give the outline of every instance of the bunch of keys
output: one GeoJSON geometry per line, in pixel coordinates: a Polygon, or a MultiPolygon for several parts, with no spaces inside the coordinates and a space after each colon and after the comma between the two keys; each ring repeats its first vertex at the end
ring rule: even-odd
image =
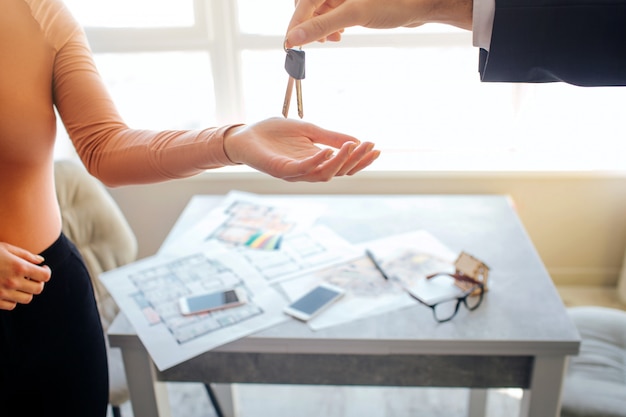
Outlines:
{"type": "Polygon", "coordinates": [[[288,116],[294,82],[296,86],[296,91],[298,114],[300,118],[303,118],[303,108],[302,97],[301,80],[305,78],[305,52],[300,49],[285,49],[286,54],[285,68],[289,76],[282,112],[283,115],[286,119],[288,116]]]}

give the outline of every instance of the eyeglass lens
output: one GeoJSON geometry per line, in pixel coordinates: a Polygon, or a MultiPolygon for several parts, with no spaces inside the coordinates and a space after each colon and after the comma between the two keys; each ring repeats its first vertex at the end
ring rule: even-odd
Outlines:
{"type": "Polygon", "coordinates": [[[433,308],[434,313],[436,320],[441,321],[445,321],[449,320],[456,315],[459,308],[460,300],[455,298],[451,300],[438,303],[433,308]]]}
{"type": "Polygon", "coordinates": [[[465,301],[464,301],[466,305],[469,310],[473,310],[479,306],[482,300],[482,293],[479,295],[471,295],[465,298],[465,301]]]}
{"type": "Polygon", "coordinates": [[[470,310],[476,309],[480,304],[482,300],[482,294],[477,295],[470,295],[464,298],[459,298],[441,302],[435,305],[433,309],[436,320],[441,321],[447,321],[454,317],[458,311],[461,303],[465,303],[466,307],[470,310]]]}

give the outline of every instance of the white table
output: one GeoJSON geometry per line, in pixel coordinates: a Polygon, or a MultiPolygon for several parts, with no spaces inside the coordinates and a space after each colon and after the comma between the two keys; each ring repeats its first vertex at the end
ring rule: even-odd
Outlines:
{"type": "MultiPolygon", "coordinates": [[[[232,414],[229,383],[238,383],[460,387],[471,387],[469,416],[484,416],[488,388],[517,387],[524,389],[521,416],[559,417],[561,388],[568,355],[578,354],[580,342],[578,332],[568,317],[558,294],[507,196],[284,196],[288,199],[301,198],[328,205],[330,211],[319,220],[353,243],[417,229],[426,229],[454,251],[466,251],[484,261],[491,269],[488,292],[478,310],[469,313],[463,306],[452,322],[437,324],[429,308],[419,305],[315,332],[302,323],[293,320],[225,345],[161,372],[154,367],[143,345],[124,316],[120,315],[109,329],[108,335],[111,345],[122,349],[135,417],[170,416],[166,391],[160,381],[192,381],[217,384],[224,413],[232,414]]],[[[179,219],[168,238],[182,231],[217,203],[222,196],[195,196],[179,219]]]]}

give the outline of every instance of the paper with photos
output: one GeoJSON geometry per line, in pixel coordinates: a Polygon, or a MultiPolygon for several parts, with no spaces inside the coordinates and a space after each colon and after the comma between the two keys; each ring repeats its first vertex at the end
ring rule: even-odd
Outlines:
{"type": "Polygon", "coordinates": [[[230,248],[242,247],[254,236],[260,233],[286,234],[308,229],[313,225],[325,208],[319,205],[301,202],[296,199],[287,201],[283,199],[279,202],[274,199],[240,191],[232,191],[224,197],[220,203],[184,231],[179,231],[176,236],[166,239],[161,248],[160,252],[177,251],[197,246],[209,241],[218,242],[230,248]]]}
{"type": "Polygon", "coordinates": [[[380,265],[392,280],[397,280],[408,291],[413,295],[428,304],[432,304],[447,299],[453,298],[464,293],[455,284],[455,279],[444,275],[430,280],[426,279],[427,275],[440,272],[455,272],[454,263],[458,255],[447,247],[430,233],[423,229],[403,234],[395,235],[365,244],[378,261],[380,265]]]}
{"type": "Polygon", "coordinates": [[[231,192],[218,207],[208,213],[185,232],[166,241],[167,245],[161,249],[160,253],[183,253],[206,242],[217,243],[232,251],[237,252],[269,283],[274,283],[289,279],[302,274],[340,263],[358,256],[360,252],[327,226],[314,225],[315,220],[326,209],[320,205],[300,203],[296,200],[288,204],[284,202],[277,204],[273,199],[242,192],[231,192]],[[274,235],[280,233],[280,243],[271,250],[254,244],[254,238],[260,234],[274,235]]]}

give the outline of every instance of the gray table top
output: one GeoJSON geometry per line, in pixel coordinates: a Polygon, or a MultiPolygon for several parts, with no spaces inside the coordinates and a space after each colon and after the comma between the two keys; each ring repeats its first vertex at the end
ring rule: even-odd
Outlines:
{"type": "MultiPolygon", "coordinates": [[[[318,222],[330,227],[350,242],[356,243],[418,229],[427,230],[455,252],[465,251],[481,259],[490,267],[489,288],[481,306],[473,312],[462,309],[452,322],[436,323],[429,308],[417,303],[410,307],[313,332],[306,324],[292,320],[222,346],[213,350],[220,352],[301,353],[336,354],[431,354],[492,355],[575,355],[579,348],[579,336],[544,266],[517,215],[510,197],[499,195],[291,195],[266,197],[292,199],[309,199],[328,208],[318,222]]],[[[167,238],[173,238],[220,201],[223,196],[200,195],[193,197],[167,238]]],[[[127,336],[135,332],[122,314],[108,330],[111,343],[118,346],[131,342],[127,336]]]]}

